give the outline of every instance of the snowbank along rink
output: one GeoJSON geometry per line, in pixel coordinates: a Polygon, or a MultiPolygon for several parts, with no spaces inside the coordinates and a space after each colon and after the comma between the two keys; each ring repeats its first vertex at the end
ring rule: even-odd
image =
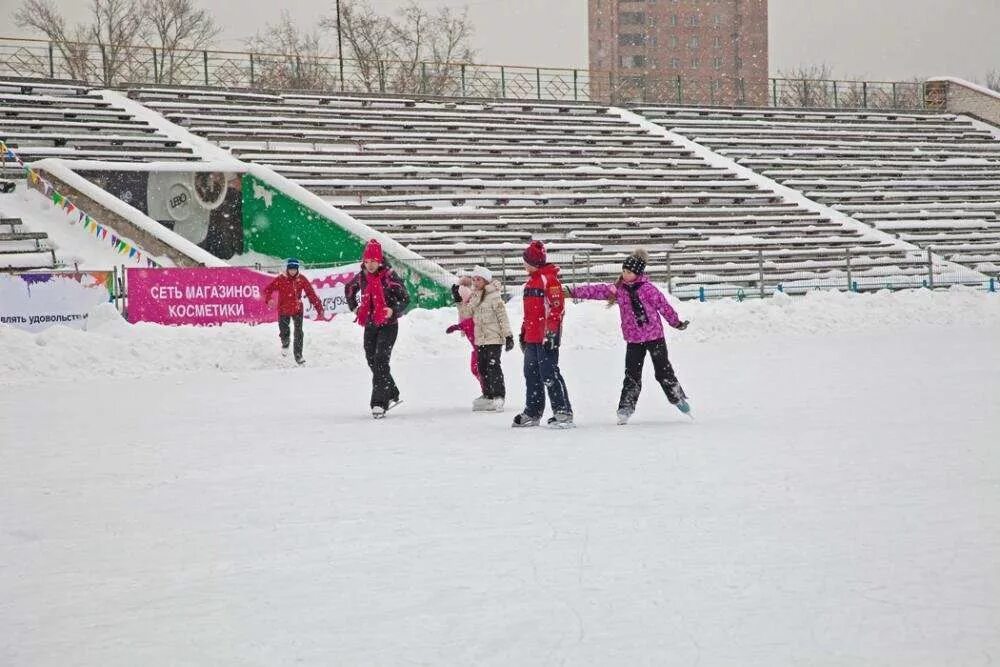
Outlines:
{"type": "Polygon", "coordinates": [[[1000,299],[978,290],[860,295],[823,293],[755,302],[679,303],[678,311],[693,324],[669,339],[671,356],[698,418],[693,424],[668,405],[649,375],[632,424],[613,425],[623,359],[617,315],[598,303],[570,305],[562,363],[579,425],[571,431],[508,428],[524,397],[517,350],[504,356],[510,402],[504,415],[472,414],[467,343],[443,332],[455,311],[414,311],[403,320],[394,368],[405,402],[383,422],[372,422],[367,409],[368,380],[357,327],[346,317],[306,328],[307,369],[279,357],[275,327],[172,328],[125,324],[111,308],[94,311],[86,333],[55,327],[36,335],[0,326],[0,629],[0,663],[7,665],[213,664],[770,665],[789,664],[986,665],[1000,657],[1000,349],[1000,299]]]}

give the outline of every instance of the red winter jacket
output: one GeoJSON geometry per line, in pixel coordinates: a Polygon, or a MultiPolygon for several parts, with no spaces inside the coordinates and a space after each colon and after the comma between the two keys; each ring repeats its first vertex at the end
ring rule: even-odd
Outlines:
{"type": "Polygon", "coordinates": [[[302,297],[304,292],[316,311],[318,317],[322,317],[323,313],[322,303],[308,280],[300,273],[293,278],[286,273],[281,273],[264,290],[264,300],[269,303],[273,292],[278,292],[278,311],[281,316],[292,316],[303,312],[302,297]]]}
{"type": "Polygon", "coordinates": [[[531,273],[524,287],[523,303],[524,317],[521,331],[521,335],[525,343],[542,343],[548,333],[560,334],[565,305],[562,285],[558,277],[559,269],[556,265],[546,264],[531,273]]]}

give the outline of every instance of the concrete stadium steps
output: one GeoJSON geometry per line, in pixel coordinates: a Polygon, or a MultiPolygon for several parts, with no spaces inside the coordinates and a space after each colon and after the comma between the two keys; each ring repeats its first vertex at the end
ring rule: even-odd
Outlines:
{"type": "MultiPolygon", "coordinates": [[[[0,137],[25,163],[48,157],[121,161],[196,160],[190,149],[160,132],[152,125],[104,99],[96,90],[84,85],[70,85],[15,79],[0,79],[0,137]]],[[[16,164],[8,160],[0,168],[0,177],[22,178],[23,174],[16,164]]]]}
{"type": "Polygon", "coordinates": [[[49,242],[47,233],[30,231],[26,229],[22,219],[6,217],[0,219],[0,272],[9,271],[18,271],[38,269],[54,269],[60,266],[54,249],[49,242]]]}
{"type": "Polygon", "coordinates": [[[996,247],[996,231],[1000,218],[1000,144],[984,126],[962,116],[918,112],[826,111],[763,109],[693,109],[669,107],[639,107],[637,111],[662,126],[695,141],[789,187],[822,204],[826,204],[899,239],[931,250],[947,259],[995,275],[1000,269],[1000,254],[996,247]]]}
{"type": "Polygon", "coordinates": [[[476,252],[486,252],[494,262],[517,256],[529,238],[542,238],[560,255],[587,255],[594,261],[620,260],[627,246],[669,247],[691,260],[690,276],[702,275],[696,265],[730,262],[735,252],[768,253],[768,263],[796,274],[825,271],[823,261],[842,262],[848,249],[905,260],[913,247],[869,238],[759,186],[730,169],[712,165],[683,146],[631,123],[607,107],[592,104],[466,101],[380,96],[273,94],[244,94],[226,91],[138,87],[128,91],[131,98],[162,114],[165,118],[229,150],[241,159],[263,163],[371,226],[389,234],[420,254],[453,268],[468,262],[476,252]]]}

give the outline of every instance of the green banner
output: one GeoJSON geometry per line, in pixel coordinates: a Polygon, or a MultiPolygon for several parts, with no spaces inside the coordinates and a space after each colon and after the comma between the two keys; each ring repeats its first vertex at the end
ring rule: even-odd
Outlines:
{"type": "MultiPolygon", "coordinates": [[[[242,209],[245,249],[278,258],[296,257],[307,264],[346,264],[360,260],[365,241],[296,199],[274,188],[250,174],[244,174],[242,186],[242,209]]],[[[419,267],[397,259],[387,252],[391,265],[407,284],[413,305],[425,308],[435,308],[451,305],[450,291],[440,282],[421,272],[419,267]]]]}

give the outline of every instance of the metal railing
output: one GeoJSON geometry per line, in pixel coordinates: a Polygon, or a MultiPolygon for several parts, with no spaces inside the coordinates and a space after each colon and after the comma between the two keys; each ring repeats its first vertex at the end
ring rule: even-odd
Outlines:
{"type": "MultiPolygon", "coordinates": [[[[865,292],[921,288],[938,289],[962,285],[995,293],[1000,291],[1000,275],[990,276],[943,261],[930,249],[907,256],[878,259],[865,257],[862,250],[845,248],[838,257],[828,252],[805,255],[799,260],[800,268],[791,268],[788,262],[777,262],[762,251],[733,249],[717,260],[703,259],[704,267],[699,267],[689,252],[651,251],[647,272],[651,279],[679,299],[764,298],[778,294],[799,295],[818,290],[865,292]],[[725,274],[713,273],[712,265],[725,265],[725,274]],[[813,263],[822,263],[825,268],[806,268],[813,263]]],[[[625,256],[610,259],[605,252],[599,258],[588,252],[550,253],[550,260],[560,265],[563,283],[572,285],[593,282],[613,282],[621,274],[621,263],[625,256]]],[[[524,280],[523,266],[518,258],[469,255],[465,268],[478,264],[490,268],[498,279],[515,295],[520,293],[518,287],[524,280]]]]}
{"type": "Polygon", "coordinates": [[[640,72],[617,71],[442,62],[358,61],[313,54],[302,55],[211,50],[169,50],[143,45],[108,46],[88,43],[64,43],[30,39],[0,38],[0,76],[73,80],[96,86],[199,86],[260,91],[273,90],[420,95],[467,98],[591,102],[616,105],[657,103],[682,105],[916,109],[926,106],[922,82],[815,81],[802,79],[653,76],[640,72]]]}

